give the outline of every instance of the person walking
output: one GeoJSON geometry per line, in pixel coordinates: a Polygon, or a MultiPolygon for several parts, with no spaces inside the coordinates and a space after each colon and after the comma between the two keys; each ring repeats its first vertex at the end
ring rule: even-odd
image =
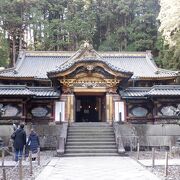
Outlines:
{"type": "Polygon", "coordinates": [[[39,138],[37,134],[34,130],[35,129],[31,129],[31,133],[30,134],[27,142],[27,146],[29,146],[29,149],[32,153],[32,160],[35,160],[36,158],[36,154],[37,156],[38,149],[40,146],[39,138]]]}
{"type": "Polygon", "coordinates": [[[24,124],[20,124],[20,127],[16,129],[14,133],[11,136],[12,139],[14,140],[13,145],[15,153],[15,161],[17,162],[19,159],[20,158],[22,157],[24,147],[26,144],[26,132],[24,130],[24,124]]]}

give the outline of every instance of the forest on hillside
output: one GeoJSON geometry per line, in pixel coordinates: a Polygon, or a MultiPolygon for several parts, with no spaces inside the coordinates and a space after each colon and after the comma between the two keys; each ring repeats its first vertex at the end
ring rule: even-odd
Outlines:
{"type": "Polygon", "coordinates": [[[85,0],[0,0],[0,66],[14,66],[18,53],[20,49],[51,51],[70,50],[77,50],[82,42],[85,40],[91,42],[94,48],[99,51],[142,51],[151,50],[159,66],[159,67],[180,70],[180,2],[173,0],[169,2],[169,0],[85,0]]]}

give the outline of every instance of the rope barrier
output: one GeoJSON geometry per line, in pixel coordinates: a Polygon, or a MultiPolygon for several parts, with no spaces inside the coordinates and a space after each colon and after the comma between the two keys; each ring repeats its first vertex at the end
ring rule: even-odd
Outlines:
{"type": "Polygon", "coordinates": [[[8,147],[4,147],[4,150],[10,155],[14,156],[14,153],[10,152],[8,147]]]}
{"type": "Polygon", "coordinates": [[[7,172],[6,171],[6,176],[9,176],[13,173],[17,171],[14,170],[18,167],[18,161],[13,168],[7,172]]]}
{"type": "MultiPolygon", "coordinates": [[[[22,176],[22,159],[23,155],[18,155],[18,159],[20,159],[15,165],[15,166],[6,172],[5,173],[5,168],[9,168],[12,166],[4,166],[4,163],[3,163],[1,167],[4,169],[5,175],[6,178],[4,179],[8,179],[8,177],[9,177],[13,174],[15,174],[13,173],[18,171],[16,170],[18,167],[19,173],[19,179],[20,179],[24,178],[22,176]]],[[[11,154],[14,158],[14,153],[10,152],[9,148],[7,147],[2,147],[1,149],[0,147],[0,152],[1,150],[4,154],[5,152],[8,153],[10,156],[11,154]]],[[[38,153],[37,160],[38,165],[40,165],[40,149],[38,149],[38,153]]],[[[26,173],[26,177],[35,177],[35,175],[34,174],[30,172],[30,175],[27,175],[26,173]]],[[[32,163],[32,158],[31,156],[30,162],[32,163]]],[[[31,164],[27,165],[30,166],[30,165],[31,164]]],[[[3,160],[4,161],[4,157],[3,160]]]]}

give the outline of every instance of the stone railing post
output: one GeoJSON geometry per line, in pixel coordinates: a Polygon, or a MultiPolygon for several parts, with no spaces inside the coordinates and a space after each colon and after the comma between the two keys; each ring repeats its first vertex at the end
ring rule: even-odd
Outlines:
{"type": "Polygon", "coordinates": [[[64,123],[62,124],[61,133],[59,137],[58,142],[57,152],[59,155],[63,155],[65,151],[65,147],[67,136],[68,124],[66,123],[64,123]]]}

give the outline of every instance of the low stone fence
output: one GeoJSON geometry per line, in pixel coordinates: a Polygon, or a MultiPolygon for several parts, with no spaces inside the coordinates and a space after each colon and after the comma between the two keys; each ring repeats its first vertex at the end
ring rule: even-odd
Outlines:
{"type": "MultiPolygon", "coordinates": [[[[58,142],[61,132],[63,128],[63,125],[61,124],[26,124],[25,126],[25,130],[27,135],[27,138],[30,133],[32,127],[33,128],[39,136],[41,149],[56,149],[58,144],[58,142]]],[[[12,141],[11,143],[10,137],[13,132],[13,128],[12,125],[1,125],[0,128],[0,136],[3,140],[5,145],[7,146],[11,146],[12,141]]]]}
{"type": "Polygon", "coordinates": [[[141,148],[156,147],[170,147],[175,146],[177,139],[180,138],[180,127],[179,125],[171,124],[128,124],[122,124],[114,123],[114,126],[117,126],[119,129],[120,135],[122,138],[122,139],[125,149],[136,149],[137,143],[139,143],[141,147],[141,148]]]}

